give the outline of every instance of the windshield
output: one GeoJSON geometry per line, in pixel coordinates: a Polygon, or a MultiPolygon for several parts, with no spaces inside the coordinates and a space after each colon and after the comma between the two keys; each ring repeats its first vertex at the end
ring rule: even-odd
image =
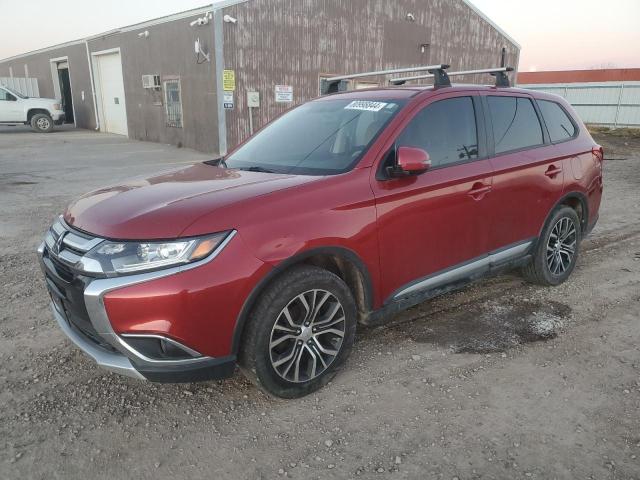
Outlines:
{"type": "Polygon", "coordinates": [[[352,169],[379,134],[400,109],[404,102],[396,100],[380,101],[369,101],[344,99],[309,102],[287,113],[264,129],[235,152],[223,161],[230,168],[281,173],[290,173],[306,175],[329,175],[342,173],[352,169]]]}
{"type": "Polygon", "coordinates": [[[3,88],[11,93],[16,96],[23,99],[29,98],[20,93],[8,87],[3,85],[3,88]]]}

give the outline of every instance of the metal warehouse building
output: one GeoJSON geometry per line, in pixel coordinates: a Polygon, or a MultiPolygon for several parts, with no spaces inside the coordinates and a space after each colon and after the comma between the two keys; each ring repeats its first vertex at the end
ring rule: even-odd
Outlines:
{"type": "MultiPolygon", "coordinates": [[[[36,78],[40,96],[62,98],[69,118],[79,127],[126,135],[132,138],[181,145],[203,151],[224,153],[247,137],[251,132],[293,105],[318,96],[321,79],[337,75],[410,66],[446,63],[459,70],[498,66],[504,54],[507,65],[517,67],[520,46],[467,0],[219,0],[205,7],[157,19],[10,58],[0,61],[0,79],[5,76],[17,86],[30,82],[17,77],[36,78]]],[[[372,77],[350,83],[349,88],[360,88],[384,83],[386,78],[372,77]]],[[[489,82],[485,77],[469,77],[464,81],[489,82]]]]}

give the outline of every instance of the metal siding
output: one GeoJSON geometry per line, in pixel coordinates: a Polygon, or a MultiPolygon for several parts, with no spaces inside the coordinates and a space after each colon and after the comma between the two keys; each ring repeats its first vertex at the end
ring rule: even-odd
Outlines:
{"type": "Polygon", "coordinates": [[[572,105],[584,123],[617,127],[640,127],[640,82],[621,83],[616,82],[598,84],[594,83],[576,84],[538,85],[519,85],[520,87],[559,95],[567,99],[572,105]]]}
{"type": "Polygon", "coordinates": [[[4,85],[26,96],[35,98],[39,97],[38,80],[37,78],[11,77],[0,77],[0,85],[4,85]]]}
{"type": "MultiPolygon", "coordinates": [[[[499,65],[502,47],[507,47],[507,62],[516,67],[519,49],[461,0],[255,0],[224,9],[224,13],[239,19],[237,25],[224,23],[224,46],[225,68],[236,70],[235,110],[227,112],[227,136],[230,147],[249,136],[249,121],[246,94],[250,89],[261,93],[261,107],[254,112],[254,126],[258,128],[290,107],[317,96],[320,74],[340,74],[442,62],[451,64],[452,69],[467,69],[499,65]],[[294,104],[275,103],[274,87],[281,84],[294,86],[294,104]],[[431,46],[423,55],[420,51],[420,43],[427,43],[431,46]],[[408,22],[406,17],[411,12],[416,18],[415,23],[408,22]]],[[[461,82],[490,83],[491,77],[472,77],[456,79],[461,82]]],[[[372,78],[373,81],[385,82],[384,78],[372,78]]]]}
{"type": "MultiPolygon", "coordinates": [[[[225,67],[236,70],[235,110],[226,112],[229,145],[236,144],[248,135],[249,124],[246,94],[248,90],[258,90],[261,95],[261,107],[255,111],[254,124],[257,129],[289,107],[318,96],[319,74],[337,74],[439,62],[451,63],[452,69],[466,69],[499,65],[502,47],[507,47],[507,63],[517,67],[519,48],[462,0],[252,0],[228,6],[228,2],[216,3],[225,6],[224,13],[238,18],[238,24],[223,24],[225,67]],[[275,103],[274,88],[278,83],[294,86],[294,105],[275,103]],[[424,54],[419,50],[421,42],[431,44],[424,54]],[[416,23],[406,21],[407,12],[415,15],[416,23]]],[[[191,28],[188,23],[205,12],[204,8],[101,34],[87,40],[91,52],[120,47],[123,67],[129,135],[133,138],[187,146],[203,151],[214,152],[218,149],[216,75],[214,62],[196,65],[193,44],[197,37],[210,52],[214,50],[212,25],[191,28]],[[184,128],[167,127],[163,108],[154,94],[142,88],[141,77],[144,73],[180,77],[184,128]],[[147,39],[136,35],[145,29],[151,33],[147,39]]],[[[0,62],[0,76],[8,75],[9,67],[22,71],[27,64],[31,76],[38,79],[41,96],[54,97],[49,59],[68,55],[77,127],[96,128],[92,89],[85,42],[72,42],[0,62]]],[[[490,83],[489,76],[455,79],[461,82],[490,83]]]]}
{"type": "Polygon", "coordinates": [[[89,40],[89,50],[93,53],[114,48],[120,48],[122,62],[126,102],[128,133],[130,138],[184,146],[207,152],[215,152],[218,147],[215,110],[217,104],[213,63],[206,62],[197,66],[194,51],[194,42],[198,37],[206,50],[213,51],[213,36],[211,26],[191,27],[190,23],[200,15],[195,15],[146,27],[139,30],[129,30],[89,40]],[[159,74],[162,81],[180,78],[182,109],[182,128],[168,126],[164,104],[164,89],[156,90],[142,88],[142,75],[159,74]],[[137,34],[149,30],[149,37],[141,38],[137,34]]]}
{"type": "Polygon", "coordinates": [[[640,85],[631,85],[625,84],[621,100],[621,104],[636,104],[640,105],[640,85]]]}
{"type": "Polygon", "coordinates": [[[640,127],[640,105],[632,106],[622,105],[620,109],[618,116],[618,125],[624,125],[640,127]]]}
{"type": "Polygon", "coordinates": [[[567,90],[566,98],[570,103],[578,105],[582,104],[603,105],[617,104],[620,93],[620,87],[616,85],[617,86],[607,86],[600,88],[571,88],[567,90]]]}

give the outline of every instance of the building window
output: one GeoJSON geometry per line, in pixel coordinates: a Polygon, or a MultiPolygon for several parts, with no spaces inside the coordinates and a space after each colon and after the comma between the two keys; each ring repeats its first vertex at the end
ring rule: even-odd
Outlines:
{"type": "Polygon", "coordinates": [[[178,78],[173,80],[168,80],[164,82],[165,102],[166,124],[170,127],[183,128],[180,82],[178,78]]]}

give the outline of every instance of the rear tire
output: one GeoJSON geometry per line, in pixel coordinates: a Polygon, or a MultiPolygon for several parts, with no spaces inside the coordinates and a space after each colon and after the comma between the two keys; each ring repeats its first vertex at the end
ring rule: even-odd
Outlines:
{"type": "Polygon", "coordinates": [[[354,341],[357,321],[355,302],[348,287],[339,277],[328,271],[317,267],[307,265],[296,267],[280,276],[263,292],[248,319],[239,357],[239,365],[244,374],[261,389],[274,396],[291,399],[305,396],[323,387],[334,377],[349,355],[354,341]]]}
{"type": "Polygon", "coordinates": [[[50,133],[53,129],[54,123],[51,117],[47,114],[39,113],[34,115],[31,119],[30,124],[32,128],[38,132],[43,133],[50,133]]]}
{"type": "Polygon", "coordinates": [[[580,244],[582,237],[581,224],[576,211],[567,206],[561,206],[553,212],[536,245],[532,261],[522,269],[523,276],[529,282],[545,286],[556,286],[566,281],[574,270],[579,253],[580,244]]]}

